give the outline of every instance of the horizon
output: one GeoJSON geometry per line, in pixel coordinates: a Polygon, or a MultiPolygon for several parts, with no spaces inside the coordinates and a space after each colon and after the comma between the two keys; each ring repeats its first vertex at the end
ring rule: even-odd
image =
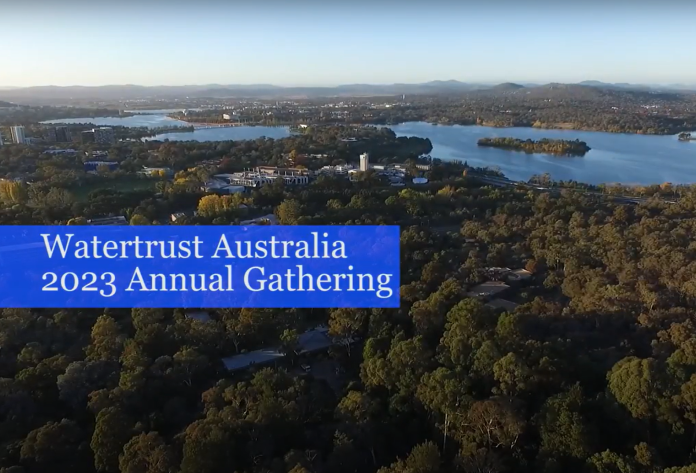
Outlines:
{"type": "Polygon", "coordinates": [[[192,11],[181,3],[136,5],[129,0],[113,4],[80,4],[79,0],[54,5],[40,0],[29,0],[4,6],[0,42],[17,46],[5,49],[5,64],[21,65],[0,71],[0,87],[95,87],[112,85],[173,86],[270,84],[281,87],[331,87],[354,84],[387,85],[453,80],[470,84],[529,83],[576,83],[588,80],[649,85],[696,84],[696,66],[684,60],[680,45],[693,44],[696,34],[687,15],[675,15],[671,7],[684,6],[677,0],[627,9],[620,2],[561,5],[535,0],[522,6],[505,1],[485,5],[421,3],[393,4],[391,0],[379,5],[322,5],[310,0],[290,6],[272,0],[226,5],[213,0],[201,0],[192,11]],[[70,45],[54,49],[54,54],[46,54],[46,44],[70,45]]]}
{"type": "Polygon", "coordinates": [[[565,82],[543,81],[534,82],[509,80],[500,82],[490,81],[478,81],[472,82],[455,79],[435,79],[421,82],[359,83],[343,83],[320,85],[296,84],[282,85],[271,83],[210,83],[172,84],[160,84],[148,85],[129,83],[110,83],[94,85],[76,84],[59,85],[53,84],[45,84],[28,86],[0,85],[0,90],[40,88],[95,88],[118,87],[138,87],[149,88],[172,87],[263,87],[267,86],[279,88],[334,88],[350,86],[383,86],[406,85],[420,85],[432,83],[438,83],[456,82],[461,84],[487,86],[493,87],[504,84],[513,84],[528,87],[543,86],[553,84],[578,85],[585,85],[585,83],[594,82],[610,85],[622,84],[635,86],[654,87],[687,86],[696,86],[696,82],[692,83],[677,83],[673,82],[651,83],[642,83],[637,81],[619,82],[608,82],[591,79],[586,79],[575,82],[565,82]]]}

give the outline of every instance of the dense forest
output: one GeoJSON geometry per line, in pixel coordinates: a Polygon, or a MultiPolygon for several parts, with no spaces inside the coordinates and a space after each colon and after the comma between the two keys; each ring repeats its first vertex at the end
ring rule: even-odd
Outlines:
{"type": "Polygon", "coordinates": [[[571,192],[558,195],[481,187],[474,179],[453,176],[420,189],[375,188],[333,179],[317,181],[305,189],[267,188],[251,193],[249,204],[272,206],[284,224],[402,224],[402,307],[395,310],[281,310],[231,309],[210,311],[210,321],[189,320],[181,310],[4,310],[0,318],[1,464],[6,472],[343,472],[626,472],[693,472],[695,427],[693,392],[696,374],[694,309],[696,258],[690,236],[696,227],[696,194],[685,195],[674,207],[655,201],[639,206],[617,206],[571,192]],[[314,362],[334,367],[329,374],[298,373],[295,360],[231,376],[223,367],[220,358],[278,343],[291,349],[301,331],[324,322],[337,340],[362,339],[358,344],[340,344],[314,362]],[[512,283],[505,297],[519,306],[497,310],[467,293],[472,286],[494,277],[492,267],[526,268],[532,275],[528,281],[512,283]]]}
{"type": "Polygon", "coordinates": [[[477,141],[478,146],[491,147],[519,151],[523,151],[527,153],[544,153],[562,156],[583,156],[591,149],[585,142],[577,140],[557,140],[544,138],[536,141],[530,139],[524,140],[513,138],[497,138],[482,138],[477,141]]]}

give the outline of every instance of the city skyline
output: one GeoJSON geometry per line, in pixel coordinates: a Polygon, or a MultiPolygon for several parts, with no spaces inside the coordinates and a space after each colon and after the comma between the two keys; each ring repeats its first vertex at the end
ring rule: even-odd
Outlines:
{"type": "Polygon", "coordinates": [[[676,2],[630,9],[618,3],[563,6],[534,2],[525,4],[453,5],[444,3],[427,7],[413,3],[350,6],[346,5],[323,6],[315,3],[291,7],[279,3],[252,5],[237,3],[230,5],[204,0],[193,10],[175,2],[168,6],[155,3],[136,8],[131,3],[67,9],[46,3],[39,10],[31,1],[3,7],[4,24],[0,34],[2,44],[18,44],[5,52],[6,64],[18,65],[0,71],[0,87],[137,85],[148,86],[223,84],[271,84],[279,86],[328,87],[349,84],[423,83],[436,80],[456,80],[469,83],[575,83],[587,80],[649,84],[696,84],[696,65],[685,60],[682,48],[696,40],[689,16],[675,14],[676,2]],[[45,45],[51,42],[70,45],[71,54],[45,55],[45,45]]]}

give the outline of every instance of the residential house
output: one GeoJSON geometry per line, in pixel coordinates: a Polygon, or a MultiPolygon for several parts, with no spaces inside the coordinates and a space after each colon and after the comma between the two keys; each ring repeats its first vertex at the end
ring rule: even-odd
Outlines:
{"type": "Polygon", "coordinates": [[[482,284],[476,286],[471,289],[467,294],[468,297],[473,297],[482,299],[486,299],[492,296],[503,292],[509,289],[511,287],[506,284],[500,281],[489,281],[482,284]]]}

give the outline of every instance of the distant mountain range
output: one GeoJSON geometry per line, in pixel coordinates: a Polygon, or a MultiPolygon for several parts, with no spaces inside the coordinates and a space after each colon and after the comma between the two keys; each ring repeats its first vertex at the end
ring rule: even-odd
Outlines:
{"type": "Polygon", "coordinates": [[[651,92],[696,91],[696,85],[689,86],[677,84],[666,86],[655,86],[621,83],[606,83],[592,80],[574,84],[519,84],[510,82],[496,85],[450,81],[434,81],[418,84],[404,84],[400,83],[387,85],[363,84],[351,84],[332,87],[282,87],[269,84],[233,85],[208,84],[204,85],[170,86],[111,85],[101,86],[44,86],[20,88],[0,88],[0,99],[27,104],[51,104],[90,100],[99,101],[158,99],[205,98],[299,98],[410,95],[481,92],[486,93],[537,93],[544,90],[556,90],[560,87],[571,88],[578,90],[596,89],[651,92]]]}

